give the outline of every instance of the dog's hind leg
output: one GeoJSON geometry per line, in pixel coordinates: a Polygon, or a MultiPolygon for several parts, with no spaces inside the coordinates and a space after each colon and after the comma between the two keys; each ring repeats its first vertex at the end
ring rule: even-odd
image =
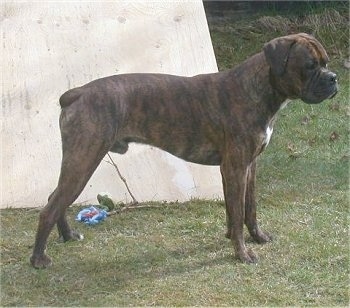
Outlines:
{"type": "Polygon", "coordinates": [[[71,230],[66,218],[66,209],[74,202],[81,192],[104,156],[108,152],[108,148],[103,146],[93,149],[92,147],[86,148],[89,152],[84,151],[80,153],[83,157],[70,156],[68,162],[65,157],[65,153],[63,158],[60,177],[58,185],[48,202],[48,203],[40,213],[39,222],[33,254],[31,258],[32,265],[37,268],[46,267],[51,264],[51,259],[44,254],[46,246],[47,239],[55,223],[57,224],[60,236],[66,241],[73,238],[80,238],[80,235],[71,230]],[[95,153],[93,161],[88,161],[84,159],[84,155],[88,155],[92,158],[91,153],[95,153]]]}
{"type": "MultiPolygon", "coordinates": [[[[72,231],[66,219],[66,210],[77,198],[83,189],[98,165],[108,150],[106,147],[91,152],[91,147],[89,154],[93,152],[96,154],[96,158],[92,161],[88,163],[81,158],[75,157],[70,157],[73,161],[68,162],[63,158],[61,173],[58,185],[48,203],[40,213],[39,222],[33,254],[31,258],[32,265],[37,268],[46,267],[51,264],[50,258],[45,255],[44,251],[45,251],[47,239],[55,223],[57,224],[60,236],[66,241],[73,238],[80,238],[79,234],[72,231]]],[[[86,152],[82,154],[87,154],[86,152]]]]}
{"type": "Polygon", "coordinates": [[[57,221],[57,225],[59,236],[59,241],[64,242],[71,240],[81,240],[83,239],[83,235],[76,231],[71,229],[68,223],[66,215],[66,211],[64,211],[58,219],[57,221]]]}
{"type": "MultiPolygon", "coordinates": [[[[64,242],[72,239],[75,240],[80,240],[84,237],[77,232],[73,230],[71,230],[66,218],[66,211],[63,211],[57,222],[58,231],[59,235],[59,241],[60,241],[64,242]]],[[[48,199],[48,203],[49,202],[51,198],[54,194],[54,193],[55,192],[51,193],[48,199]]]]}
{"type": "Polygon", "coordinates": [[[61,171],[57,187],[50,197],[47,204],[40,213],[38,228],[35,243],[31,260],[31,264],[36,268],[41,268],[49,266],[51,262],[50,258],[45,254],[45,250],[48,237],[52,229],[56,223],[60,234],[64,241],[81,236],[71,230],[66,219],[66,209],[74,202],[81,192],[112,144],[109,132],[102,129],[98,123],[92,124],[87,124],[81,117],[78,120],[68,124],[61,120],[62,145],[63,153],[61,171]]]}

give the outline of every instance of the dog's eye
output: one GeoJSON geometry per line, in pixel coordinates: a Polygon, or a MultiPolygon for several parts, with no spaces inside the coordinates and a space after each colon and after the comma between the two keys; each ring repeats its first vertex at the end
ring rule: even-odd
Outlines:
{"type": "Polygon", "coordinates": [[[311,60],[313,61],[309,61],[306,66],[308,70],[309,69],[312,70],[316,68],[318,64],[319,63],[315,60],[311,60]]]}

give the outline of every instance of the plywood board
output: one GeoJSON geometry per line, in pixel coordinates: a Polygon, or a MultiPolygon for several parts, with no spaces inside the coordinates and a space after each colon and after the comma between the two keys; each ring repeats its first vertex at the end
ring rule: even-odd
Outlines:
{"type": "MultiPolygon", "coordinates": [[[[60,111],[58,99],[66,90],[100,77],[130,72],[157,72],[188,76],[217,71],[217,67],[202,2],[195,1],[141,1],[87,2],[83,1],[65,2],[6,2],[2,4],[2,44],[1,155],[1,207],[36,207],[45,205],[48,196],[56,186],[60,170],[61,144],[58,122],[60,111]]],[[[221,179],[217,167],[206,167],[187,163],[158,149],[147,146],[132,145],[126,155],[112,154],[138,201],[155,200],[186,200],[192,197],[207,198],[222,198],[221,179]]],[[[108,191],[116,201],[127,201],[131,199],[113,167],[104,160],[76,202],[96,203],[96,194],[108,191]]]]}

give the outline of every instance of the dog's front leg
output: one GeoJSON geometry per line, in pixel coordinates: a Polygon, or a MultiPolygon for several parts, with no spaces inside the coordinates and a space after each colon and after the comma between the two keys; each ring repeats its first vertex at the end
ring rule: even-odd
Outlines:
{"type": "Polygon", "coordinates": [[[255,160],[248,169],[247,180],[247,187],[245,197],[245,223],[248,229],[251,236],[256,243],[262,244],[272,240],[272,237],[268,234],[262,231],[259,226],[257,222],[256,207],[255,188],[256,176],[256,160],[255,160]]]}
{"type": "Polygon", "coordinates": [[[240,155],[236,155],[232,153],[225,157],[220,167],[223,180],[226,208],[228,227],[228,234],[232,241],[234,246],[236,257],[240,259],[242,262],[249,263],[255,263],[257,259],[254,253],[246,248],[244,240],[243,231],[245,216],[245,197],[247,181],[248,167],[249,165],[244,163],[244,161],[240,155]]]}

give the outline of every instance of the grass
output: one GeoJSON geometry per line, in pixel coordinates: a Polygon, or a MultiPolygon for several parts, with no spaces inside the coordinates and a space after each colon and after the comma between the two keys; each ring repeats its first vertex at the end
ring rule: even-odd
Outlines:
{"type": "MultiPolygon", "coordinates": [[[[225,236],[225,211],[223,202],[196,200],[184,203],[167,203],[162,206],[139,209],[113,216],[97,226],[91,227],[73,221],[79,207],[70,208],[69,215],[72,224],[85,235],[84,241],[61,244],[56,241],[56,231],[51,234],[48,245],[49,253],[54,259],[54,266],[47,270],[33,270],[28,263],[36,230],[38,209],[1,209],[1,306],[253,306],[348,306],[349,302],[349,197],[349,72],[341,65],[348,52],[342,41],[342,33],[349,30],[341,22],[336,27],[330,27],[326,35],[320,36],[327,49],[333,50],[331,66],[339,74],[341,91],[334,99],[315,106],[309,106],[299,101],[293,102],[280,113],[271,143],[259,160],[258,177],[258,214],[262,227],[274,235],[274,242],[261,246],[250,242],[247,234],[248,245],[261,257],[257,265],[243,265],[233,258],[233,248],[225,236]]],[[[267,34],[259,33],[255,25],[261,15],[232,23],[228,20],[209,24],[220,69],[228,68],[239,62],[248,55],[260,50],[263,43],[281,33],[270,30],[267,34]]],[[[311,20],[315,14],[329,14],[329,8],[315,12],[312,8],[304,14],[304,19],[311,20]]],[[[280,17],[290,19],[290,27],[296,27],[296,17],[292,13],[280,17]]],[[[342,17],[346,15],[341,5],[338,11],[342,17]]],[[[318,24],[318,34],[326,30],[318,24]]],[[[301,29],[306,26],[298,18],[301,29]]]]}
{"type": "MultiPolygon", "coordinates": [[[[167,204],[160,208],[142,209],[109,218],[102,224],[92,227],[75,224],[85,235],[85,241],[58,244],[53,234],[49,242],[50,253],[55,259],[55,266],[48,270],[34,270],[28,266],[37,215],[37,210],[4,210],[2,220],[7,223],[2,232],[2,304],[13,306],[106,306],[147,305],[178,306],[199,305],[203,306],[264,305],[345,305],[348,299],[348,272],[347,229],[345,200],[341,193],[330,195],[305,197],[301,192],[291,200],[277,196],[278,205],[269,202],[265,191],[260,211],[260,219],[264,228],[272,232],[276,237],[275,241],[264,246],[248,243],[260,256],[260,262],[256,265],[245,265],[237,262],[232,256],[232,248],[229,241],[224,238],[224,207],[222,202],[206,201],[192,201],[187,203],[167,204]]],[[[75,207],[69,211],[71,217],[79,210],[75,207]]]]}

